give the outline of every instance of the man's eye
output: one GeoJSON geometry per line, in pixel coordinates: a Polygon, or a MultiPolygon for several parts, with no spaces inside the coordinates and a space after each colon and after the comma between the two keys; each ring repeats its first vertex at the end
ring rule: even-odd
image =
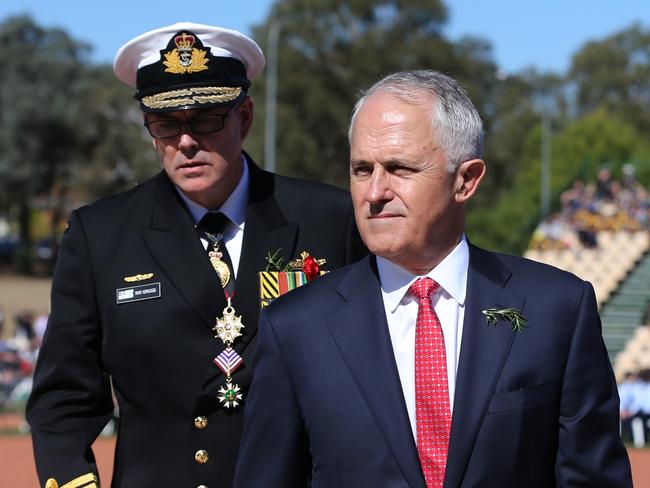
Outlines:
{"type": "Polygon", "coordinates": [[[356,176],[359,176],[368,175],[372,173],[372,168],[368,166],[364,165],[353,165],[351,169],[351,173],[356,176]]]}
{"type": "Polygon", "coordinates": [[[220,117],[205,116],[205,117],[196,118],[192,122],[192,126],[199,129],[210,128],[218,126],[220,121],[220,117]]]}
{"type": "Polygon", "coordinates": [[[160,120],[156,121],[153,121],[149,124],[156,127],[161,130],[174,130],[178,127],[178,123],[174,121],[160,120]]]}
{"type": "Polygon", "coordinates": [[[405,176],[410,174],[413,173],[413,169],[409,167],[401,165],[394,165],[388,168],[389,173],[399,176],[405,176]]]}

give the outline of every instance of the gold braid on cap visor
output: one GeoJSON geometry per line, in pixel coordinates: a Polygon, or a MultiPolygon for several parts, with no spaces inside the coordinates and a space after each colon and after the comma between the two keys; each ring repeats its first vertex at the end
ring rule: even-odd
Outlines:
{"type": "Polygon", "coordinates": [[[169,91],[141,98],[143,105],[152,109],[160,109],[192,105],[196,104],[223,103],[232,101],[239,97],[242,91],[242,87],[195,87],[169,91]]]}

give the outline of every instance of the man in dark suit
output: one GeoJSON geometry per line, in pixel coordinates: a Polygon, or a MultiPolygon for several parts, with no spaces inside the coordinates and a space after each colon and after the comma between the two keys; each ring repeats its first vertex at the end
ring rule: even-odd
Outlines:
{"type": "Polygon", "coordinates": [[[521,258],[486,251],[469,244],[464,234],[464,208],[484,177],[481,119],[465,93],[455,81],[432,70],[391,74],[371,88],[355,106],[350,129],[351,192],[359,231],[372,256],[332,273],[276,301],[262,313],[254,375],[245,414],[245,426],[235,480],[235,488],[276,488],[311,487],[389,488],[408,487],[631,487],[630,464],[618,434],[618,398],[611,368],[602,340],[594,293],[591,285],[568,273],[521,258]]]}
{"type": "Polygon", "coordinates": [[[145,122],[164,168],[157,176],[132,190],[73,211],[63,240],[53,281],[51,317],[40,353],[27,412],[39,476],[48,487],[96,487],[99,483],[91,445],[113,413],[113,394],[119,407],[119,426],[112,486],[130,488],[165,487],[231,488],[251,368],[260,304],[257,273],[264,270],[269,252],[287,260],[298,258],[304,250],[325,261],[327,270],[355,261],[366,253],[357,232],[349,193],[329,186],[282,177],[261,170],[241,148],[253,121],[253,102],[246,93],[251,80],[263,69],[264,57],[256,43],[237,31],[183,22],[143,34],[124,45],[117,54],[114,68],[119,79],[135,86],[145,122]]]}

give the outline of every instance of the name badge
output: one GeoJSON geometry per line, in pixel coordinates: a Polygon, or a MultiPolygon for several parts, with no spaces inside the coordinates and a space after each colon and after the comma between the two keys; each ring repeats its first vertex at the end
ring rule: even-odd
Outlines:
{"type": "Polygon", "coordinates": [[[120,304],[151,299],[160,298],[161,296],[161,282],[156,282],[137,286],[121,288],[116,290],[116,304],[120,304]]]}

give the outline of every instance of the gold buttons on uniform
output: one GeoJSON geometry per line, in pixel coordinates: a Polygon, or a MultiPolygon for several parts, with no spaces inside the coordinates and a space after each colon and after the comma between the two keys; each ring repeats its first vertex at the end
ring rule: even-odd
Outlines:
{"type": "Polygon", "coordinates": [[[198,450],[195,454],[195,461],[199,464],[203,464],[207,463],[209,459],[209,455],[207,451],[203,450],[198,450]]]}
{"type": "Polygon", "coordinates": [[[194,424],[195,428],[201,430],[205,429],[208,425],[208,418],[205,416],[199,416],[194,419],[194,424]]]}

